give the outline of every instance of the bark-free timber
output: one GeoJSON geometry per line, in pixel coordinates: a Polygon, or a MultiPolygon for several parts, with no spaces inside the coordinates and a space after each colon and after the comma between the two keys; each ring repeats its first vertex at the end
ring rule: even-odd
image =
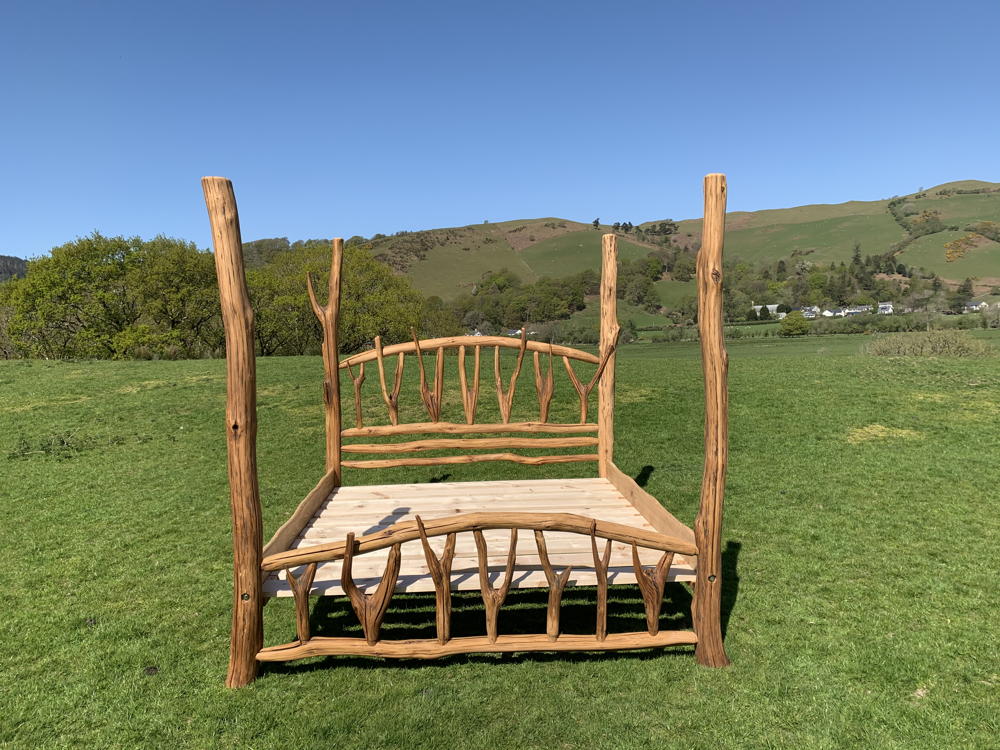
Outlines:
{"type": "Polygon", "coordinates": [[[704,463],[700,502],[694,529],[698,550],[697,578],[693,592],[692,611],[694,628],[698,635],[696,658],[703,665],[716,667],[729,665],[723,644],[721,630],[721,604],[722,582],[721,557],[721,530],[728,444],[727,354],[724,343],[722,307],[723,299],[723,251],[726,203],[726,180],[723,174],[710,174],[705,177],[705,206],[702,244],[697,261],[697,276],[699,307],[698,325],[700,333],[705,396],[704,463]]]}
{"type": "Polygon", "coordinates": [[[324,378],[323,397],[325,410],[326,460],[326,470],[334,472],[340,485],[341,412],[340,385],[338,363],[338,340],[343,249],[343,240],[339,238],[332,239],[331,265],[328,287],[328,298],[325,306],[319,306],[310,275],[306,276],[308,294],[315,315],[321,323],[323,334],[322,351],[324,367],[324,378]]]}
{"type": "MultiPolygon", "coordinates": [[[[496,512],[492,513],[471,513],[424,521],[424,532],[428,538],[467,531],[497,529],[530,529],[536,531],[557,531],[597,536],[629,544],[634,542],[643,547],[694,556],[698,548],[689,542],[660,533],[568,513],[530,513],[496,512]]],[[[267,572],[314,562],[332,561],[345,558],[349,545],[345,541],[290,550],[266,557],[260,567],[267,572]]],[[[354,539],[352,534],[353,553],[361,554],[419,539],[420,533],[416,522],[401,522],[374,533],[354,539]]]]}
{"type": "Polygon", "coordinates": [[[697,643],[698,637],[693,631],[663,631],[652,637],[646,632],[608,634],[603,641],[591,635],[562,634],[556,641],[551,640],[545,635],[502,635],[493,640],[483,636],[453,638],[443,645],[435,639],[401,640],[384,640],[371,645],[361,638],[315,637],[303,644],[296,642],[264,649],[256,656],[260,662],[287,661],[315,656],[338,655],[370,656],[374,657],[432,659],[458,654],[477,653],[489,653],[627,650],[662,647],[697,643]]]}
{"type": "Polygon", "coordinates": [[[333,240],[327,301],[321,307],[311,278],[306,277],[310,302],[323,330],[326,474],[263,548],[255,450],[256,425],[253,317],[243,272],[238,218],[231,184],[222,178],[204,178],[203,185],[212,226],[227,347],[227,436],[234,543],[234,601],[228,686],[244,685],[255,677],[257,661],[281,661],[328,654],[434,658],[459,653],[631,649],[694,643],[698,662],[714,667],[728,664],[721,637],[721,529],[727,445],[726,355],[722,327],[722,258],[725,211],[725,177],[711,174],[705,179],[705,221],[698,267],[699,315],[706,405],[704,471],[698,515],[693,530],[669,513],[661,503],[613,464],[615,361],[620,332],[616,315],[617,251],[615,235],[603,236],[599,354],[528,339],[525,325],[519,338],[462,336],[409,341],[386,346],[375,336],[373,349],[339,360],[338,341],[343,242],[333,240]],[[567,480],[550,479],[343,487],[340,469],[462,464],[505,460],[527,465],[595,461],[598,477],[567,480]],[[427,591],[434,585],[436,638],[394,641],[381,639],[381,626],[395,591],[427,591]],[[501,635],[498,615],[511,587],[548,587],[545,634],[501,635]],[[343,591],[359,620],[364,638],[315,638],[310,633],[309,597],[343,591]],[[629,584],[635,577],[647,617],[645,633],[608,633],[608,583],[629,584]],[[597,586],[596,620],[593,635],[560,634],[561,601],[567,585],[597,586]],[[294,597],[296,642],[262,649],[263,578],[269,595],[294,597]],[[691,631],[659,631],[665,582],[695,578],[691,631]],[[451,637],[451,591],[473,588],[478,584],[485,610],[485,636],[451,637]],[[552,360],[561,356],[571,390],[578,397],[580,424],[548,424],[556,387],[552,360]],[[476,424],[483,346],[494,346],[494,379],[501,423],[476,424]],[[531,353],[539,422],[513,422],[517,386],[527,352],[531,353]],[[378,384],[390,424],[364,425],[362,389],[367,361],[378,366],[378,384]],[[419,397],[406,402],[405,414],[422,401],[429,422],[400,424],[400,394],[407,355],[417,357],[419,397]],[[458,377],[464,424],[439,421],[454,401],[444,395],[445,349],[457,349],[458,377]],[[505,452],[469,453],[439,457],[403,455],[431,451],[488,451],[592,448],[597,452],[537,456],[505,452]],[[339,369],[347,369],[353,385],[354,427],[343,428],[339,369]],[[536,547],[517,560],[518,530],[533,531],[536,547]],[[344,438],[384,437],[424,435],[414,440],[344,444],[344,438]],[[503,376],[502,349],[516,349],[508,378],[503,376]],[[572,360],[596,366],[586,382],[578,376],[572,360]],[[598,389],[596,422],[588,422],[589,396],[598,389]],[[429,380],[422,355],[434,352],[434,381],[429,380]],[[465,361],[468,346],[475,349],[471,384],[465,361]],[[511,531],[506,555],[495,529],[511,531]],[[397,357],[391,384],[386,375],[386,357],[397,357]],[[377,456],[343,461],[344,453],[377,456]]]}
{"type": "Polygon", "coordinates": [[[254,318],[245,280],[238,212],[232,182],[222,177],[203,177],[202,186],[211,225],[222,315],[226,338],[227,374],[227,404],[226,408],[227,458],[232,520],[234,569],[233,608],[229,664],[226,681],[227,687],[240,687],[252,681],[257,675],[256,655],[263,643],[263,596],[260,569],[262,554],[262,525],[256,459],[256,434],[257,430],[254,332],[254,318]]]}

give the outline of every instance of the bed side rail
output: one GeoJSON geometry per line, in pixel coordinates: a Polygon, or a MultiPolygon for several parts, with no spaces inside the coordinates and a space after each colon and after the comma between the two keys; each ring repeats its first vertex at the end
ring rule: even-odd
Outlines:
{"type": "Polygon", "coordinates": [[[665,582],[675,554],[696,555],[697,549],[691,542],[657,532],[570,514],[498,513],[472,513],[424,522],[421,518],[392,525],[380,531],[360,537],[348,534],[346,541],[287,551],[266,557],[261,565],[264,571],[285,570],[295,601],[297,641],[260,650],[258,661],[287,661],[311,656],[346,654],[402,658],[435,658],[459,653],[585,650],[619,650],[697,643],[696,633],[686,630],[660,631],[659,620],[665,582]],[[597,575],[597,610],[594,636],[560,634],[560,602],[572,568],[556,571],[549,558],[545,541],[545,531],[574,533],[590,537],[594,568],[597,575]],[[381,640],[381,626],[396,587],[402,557],[401,545],[420,540],[435,591],[435,639],[381,640]],[[513,580],[519,531],[532,531],[537,552],[549,587],[545,634],[499,635],[498,615],[513,580]],[[309,597],[318,564],[343,559],[341,584],[361,625],[364,637],[312,637],[309,622],[309,597]],[[456,546],[456,534],[470,532],[475,536],[481,597],[485,608],[485,636],[451,637],[451,572],[456,546]],[[613,540],[631,545],[633,566],[644,604],[647,628],[646,632],[607,633],[608,568],[613,540]],[[357,556],[386,548],[390,549],[384,572],[374,593],[362,593],[352,577],[352,562],[357,556]],[[494,587],[488,568],[489,555],[483,531],[508,528],[511,534],[502,581],[494,587]],[[645,567],[640,563],[639,547],[663,552],[655,567],[645,567]],[[436,553],[429,544],[429,538],[445,536],[442,554],[436,553]],[[605,542],[600,553],[598,538],[605,542]]]}

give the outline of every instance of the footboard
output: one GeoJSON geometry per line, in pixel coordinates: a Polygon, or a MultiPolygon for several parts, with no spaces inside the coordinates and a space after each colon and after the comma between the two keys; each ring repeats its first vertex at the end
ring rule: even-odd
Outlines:
{"type": "Polygon", "coordinates": [[[257,661],[286,661],[318,655],[360,655],[401,658],[435,658],[460,653],[595,650],[622,650],[697,643],[697,634],[688,630],[660,631],[659,620],[666,577],[675,554],[696,555],[697,549],[692,543],[666,534],[571,514],[509,513],[473,513],[426,521],[416,518],[358,538],[349,533],[344,542],[294,549],[263,558],[262,571],[285,570],[294,595],[297,641],[259,650],[257,661]],[[435,587],[436,639],[381,640],[381,625],[393,595],[399,573],[402,544],[420,542],[435,587]],[[545,531],[574,533],[590,537],[594,569],[597,574],[597,600],[594,635],[560,634],[560,612],[562,596],[572,567],[557,571],[550,562],[545,543],[545,531]],[[549,587],[545,634],[499,635],[498,615],[510,589],[516,560],[519,531],[533,531],[534,544],[549,587]],[[361,625],[363,637],[312,637],[310,632],[309,597],[317,564],[343,559],[341,584],[361,625]],[[485,613],[485,635],[451,638],[451,572],[457,533],[473,533],[477,553],[479,582],[485,613]],[[646,632],[607,633],[608,570],[612,540],[632,545],[633,566],[645,607],[646,632]],[[362,593],[352,578],[352,561],[356,556],[389,548],[388,561],[380,582],[373,593],[362,593]],[[483,531],[509,528],[510,538],[502,577],[491,580],[487,545],[483,531]],[[656,566],[644,567],[640,562],[639,547],[663,552],[656,566]],[[445,536],[442,554],[433,551],[429,538],[445,536]]]}

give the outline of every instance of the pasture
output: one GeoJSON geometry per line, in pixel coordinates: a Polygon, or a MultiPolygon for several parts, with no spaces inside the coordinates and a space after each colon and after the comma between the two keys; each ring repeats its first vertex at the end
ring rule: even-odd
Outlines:
{"type": "MultiPolygon", "coordinates": [[[[5,522],[0,564],[6,575],[0,631],[0,745],[14,747],[489,747],[494,748],[995,747],[1000,702],[998,544],[1000,537],[1000,356],[965,360],[870,357],[861,353],[866,336],[730,342],[731,451],[724,532],[726,647],[734,665],[718,671],[697,666],[689,651],[565,656],[472,656],[422,663],[336,658],[265,668],[255,684],[235,692],[224,689],[231,595],[230,540],[224,430],[223,361],[129,362],[0,361],[0,511],[5,522]]],[[[619,355],[616,462],[686,522],[692,521],[700,481],[702,388],[697,344],[626,346],[619,355]]],[[[259,460],[266,539],[321,475],[323,447],[319,357],[259,359],[259,460]]],[[[378,483],[519,476],[537,470],[500,464],[348,473],[347,481],[378,483]]],[[[394,598],[385,627],[427,636],[433,633],[433,595],[394,598]]],[[[518,628],[518,617],[544,619],[544,592],[514,594],[501,613],[500,628],[518,628]]],[[[613,629],[642,628],[642,609],[637,590],[612,589],[613,629]]],[[[292,602],[282,599],[265,608],[267,644],[289,640],[295,631],[292,602]]],[[[315,614],[317,632],[358,630],[343,601],[326,599],[315,614]]],[[[567,628],[591,626],[595,598],[584,590],[565,598],[567,628]]],[[[482,627],[478,596],[456,596],[456,630],[482,627]]],[[[671,617],[689,595],[680,585],[669,587],[664,616],[671,617]]],[[[552,465],[530,476],[567,476],[572,469],[552,465]]],[[[556,398],[573,403],[567,383],[557,375],[556,398]]],[[[1000,336],[978,333],[1000,351],[1000,336]]]]}

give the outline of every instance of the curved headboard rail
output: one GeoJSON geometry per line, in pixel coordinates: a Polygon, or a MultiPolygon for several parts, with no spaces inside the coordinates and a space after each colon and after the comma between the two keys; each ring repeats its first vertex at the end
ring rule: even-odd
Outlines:
{"type": "MultiPolygon", "coordinates": [[[[520,338],[500,336],[478,336],[466,335],[409,341],[382,347],[383,356],[390,356],[398,354],[414,354],[419,350],[423,352],[461,347],[502,347],[514,349],[523,348],[520,338]]],[[[575,348],[528,339],[523,347],[530,352],[550,353],[554,356],[564,357],[598,365],[601,360],[595,355],[575,348]]],[[[343,369],[377,359],[377,352],[374,348],[347,357],[340,361],[339,368],[343,369]]]]}

